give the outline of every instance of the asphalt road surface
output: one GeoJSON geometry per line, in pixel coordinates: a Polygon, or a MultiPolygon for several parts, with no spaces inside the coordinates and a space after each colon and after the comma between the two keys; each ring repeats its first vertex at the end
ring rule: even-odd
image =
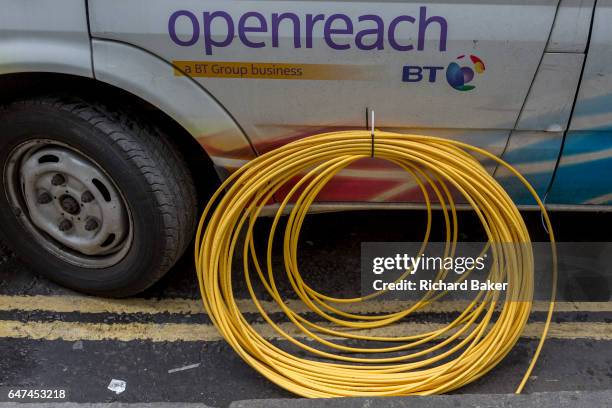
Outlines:
{"type": "MultiPolygon", "coordinates": [[[[160,282],[139,296],[127,299],[115,300],[84,296],[61,287],[34,273],[4,245],[0,245],[0,391],[5,394],[11,389],[66,389],[68,402],[201,402],[210,406],[223,407],[236,400],[270,398],[293,398],[290,394],[269,382],[244,363],[220,337],[203,310],[195,280],[195,273],[188,255],[160,282]],[[123,389],[119,394],[107,389],[113,379],[123,389]]],[[[359,292],[360,243],[366,241],[415,241],[420,239],[424,226],[424,213],[416,211],[387,211],[319,214],[308,217],[300,243],[300,262],[303,275],[312,286],[333,295],[348,296],[359,292]]],[[[525,392],[612,390],[612,301],[598,298],[599,302],[561,303],[556,314],[550,337],[525,392]]],[[[468,394],[495,393],[512,393],[526,368],[537,342],[537,334],[545,317],[545,305],[536,305],[524,335],[508,357],[485,377],[459,391],[468,394]]],[[[555,213],[552,217],[559,240],[610,241],[612,214],[571,214],[555,213]]],[[[407,330],[447,321],[458,312],[442,305],[439,309],[412,317],[405,323],[407,330]]],[[[475,219],[464,216],[461,220],[461,240],[479,240],[480,232],[475,219]]],[[[527,213],[526,218],[534,240],[546,238],[538,213],[527,213]]],[[[246,299],[243,303],[247,319],[265,332],[265,324],[246,299]]],[[[245,288],[238,285],[237,298],[247,299],[245,288]]],[[[258,232],[264,240],[266,229],[264,224],[258,232]]],[[[286,284],[282,290],[290,298],[291,293],[286,284]]],[[[0,396],[0,401],[8,401],[6,395],[0,396]]],[[[280,255],[274,259],[280,265],[280,255]]]]}

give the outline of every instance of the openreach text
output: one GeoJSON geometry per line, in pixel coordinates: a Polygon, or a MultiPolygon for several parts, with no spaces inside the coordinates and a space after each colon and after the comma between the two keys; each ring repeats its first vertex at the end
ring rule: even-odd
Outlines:
{"type": "Polygon", "coordinates": [[[282,26],[290,30],[294,48],[313,48],[313,33],[321,33],[326,45],[335,50],[347,50],[354,48],[361,50],[384,50],[387,43],[392,49],[399,51],[424,51],[427,30],[434,30],[438,37],[439,51],[446,51],[448,30],[448,21],[442,16],[428,15],[427,6],[421,6],[417,15],[400,15],[388,21],[375,14],[365,14],[354,19],[344,14],[338,13],[329,15],[321,14],[301,14],[289,12],[265,14],[251,10],[236,17],[225,11],[204,11],[198,14],[188,10],[179,10],[172,13],[168,21],[168,33],[173,42],[180,46],[187,47],[201,45],[206,55],[213,55],[215,49],[231,46],[234,41],[239,41],[245,46],[251,48],[279,47],[279,32],[282,26]],[[416,37],[416,42],[409,40],[416,37]],[[400,29],[404,34],[400,36],[400,29]],[[215,30],[213,34],[213,23],[215,30]]]}

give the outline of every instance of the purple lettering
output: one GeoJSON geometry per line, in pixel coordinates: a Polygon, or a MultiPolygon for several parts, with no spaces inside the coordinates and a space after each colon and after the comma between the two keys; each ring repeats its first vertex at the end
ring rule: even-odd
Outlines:
{"type": "Polygon", "coordinates": [[[388,34],[389,38],[389,43],[394,50],[403,51],[410,51],[414,48],[412,44],[408,45],[402,45],[397,42],[396,37],[396,33],[397,27],[400,22],[404,21],[413,24],[415,23],[415,19],[413,17],[404,15],[395,18],[389,25],[389,30],[388,34]]]}
{"type": "Polygon", "coordinates": [[[313,48],[313,33],[316,22],[325,20],[325,15],[321,14],[314,15],[310,14],[306,14],[306,48],[313,48]]]}
{"type": "Polygon", "coordinates": [[[418,50],[420,51],[424,50],[425,46],[426,31],[429,24],[434,22],[440,24],[440,34],[439,51],[446,51],[447,36],[448,28],[448,24],[445,18],[438,16],[434,16],[427,18],[427,7],[420,7],[419,32],[418,39],[418,50]]]}
{"type": "MultiPolygon", "coordinates": [[[[419,16],[401,15],[394,18],[389,22],[379,15],[373,14],[360,15],[357,22],[347,15],[340,13],[330,15],[322,14],[298,14],[291,12],[278,12],[267,14],[255,11],[244,11],[235,15],[236,20],[226,11],[203,12],[203,21],[199,21],[197,15],[187,10],[173,11],[168,20],[168,33],[173,43],[183,47],[195,45],[203,37],[205,55],[213,55],[215,49],[231,46],[236,36],[245,47],[254,48],[280,47],[281,37],[284,44],[293,42],[294,48],[302,48],[302,38],[305,38],[305,48],[312,49],[315,41],[323,39],[328,47],[335,50],[347,50],[355,47],[359,50],[384,50],[387,42],[392,49],[403,52],[415,50],[424,51],[427,44],[436,48],[435,41],[438,41],[439,51],[447,51],[448,22],[444,17],[436,15],[428,16],[428,6],[420,6],[419,16]],[[437,36],[427,30],[432,27],[437,36]]],[[[429,72],[430,78],[435,78],[438,73],[436,69],[429,72]]]]}
{"type": "Polygon", "coordinates": [[[267,22],[264,16],[257,12],[248,12],[241,16],[239,21],[238,28],[239,37],[243,44],[248,47],[255,48],[260,48],[265,47],[265,41],[256,42],[250,41],[247,37],[246,33],[264,33],[268,30],[267,26],[267,22]],[[247,20],[250,18],[254,18],[258,20],[258,26],[247,26],[247,20]]]}
{"type": "Polygon", "coordinates": [[[278,13],[272,13],[272,47],[279,47],[279,30],[280,22],[284,19],[290,19],[293,24],[293,30],[294,48],[301,48],[300,21],[299,17],[293,13],[283,13],[279,15],[278,13]]]}
{"type": "Polygon", "coordinates": [[[206,12],[203,13],[204,33],[205,50],[207,55],[212,55],[213,51],[213,47],[226,47],[232,43],[234,36],[234,23],[231,16],[227,13],[222,11],[217,11],[212,13],[206,12]],[[221,18],[226,21],[227,33],[225,39],[218,41],[213,40],[211,26],[215,18],[221,18]]]}
{"type": "Polygon", "coordinates": [[[168,30],[170,37],[175,44],[182,46],[189,46],[194,45],[197,41],[200,35],[200,27],[196,16],[192,13],[186,10],[180,10],[175,12],[170,16],[168,24],[168,30]],[[192,35],[190,39],[186,41],[181,40],[178,36],[176,32],[176,23],[179,17],[184,16],[191,20],[192,28],[192,35]]]}
{"type": "Polygon", "coordinates": [[[435,66],[424,66],[422,67],[424,71],[427,70],[429,71],[429,82],[434,83],[432,82],[436,82],[437,74],[437,72],[443,70],[444,68],[445,67],[435,66]]]}
{"type": "Polygon", "coordinates": [[[423,79],[422,68],[418,66],[404,66],[403,68],[402,81],[405,82],[419,82],[423,79]]]}
{"type": "Polygon", "coordinates": [[[374,15],[363,15],[359,17],[359,22],[368,21],[372,21],[376,23],[376,28],[370,29],[365,29],[358,32],[355,40],[357,48],[361,50],[371,50],[375,49],[382,50],[384,49],[384,23],[381,17],[374,15]],[[370,44],[365,44],[363,38],[370,35],[376,35],[376,38],[374,42],[370,44]]]}
{"type": "Polygon", "coordinates": [[[329,47],[336,50],[343,50],[350,49],[350,44],[338,44],[332,39],[332,35],[338,34],[343,35],[341,34],[349,35],[353,34],[353,24],[351,20],[348,16],[341,14],[334,14],[329,17],[325,23],[324,30],[324,36],[325,40],[329,47]],[[336,28],[332,29],[332,25],[336,20],[342,20],[345,24],[345,28],[336,28]]]}

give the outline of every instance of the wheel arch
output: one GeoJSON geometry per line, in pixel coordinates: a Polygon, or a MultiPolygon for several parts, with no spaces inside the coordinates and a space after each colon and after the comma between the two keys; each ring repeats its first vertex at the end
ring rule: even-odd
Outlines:
{"type": "Polygon", "coordinates": [[[122,109],[136,114],[150,121],[172,139],[186,159],[188,167],[194,176],[194,181],[197,187],[199,197],[204,200],[218,184],[219,179],[224,177],[230,169],[215,164],[204,140],[191,133],[180,123],[157,106],[139,96],[111,84],[88,77],[71,74],[51,72],[23,72],[0,75],[0,103],[5,104],[15,100],[23,99],[52,94],[63,94],[80,97],[87,100],[94,100],[117,106],[122,109]],[[215,182],[211,183],[212,178],[215,182]]]}
{"type": "Polygon", "coordinates": [[[173,119],[185,129],[205,149],[222,178],[234,169],[256,156],[255,150],[237,122],[218,100],[189,76],[177,74],[179,72],[171,63],[148,51],[127,43],[113,40],[106,40],[94,38],[92,42],[92,54],[95,78],[99,81],[104,82],[131,93],[148,102],[173,119]]]}

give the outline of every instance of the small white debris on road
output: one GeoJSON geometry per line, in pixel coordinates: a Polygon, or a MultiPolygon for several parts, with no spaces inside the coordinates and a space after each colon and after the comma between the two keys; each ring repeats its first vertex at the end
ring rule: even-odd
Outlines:
{"type": "Polygon", "coordinates": [[[115,394],[120,394],[125,391],[127,385],[125,381],[116,379],[112,379],[109,384],[107,388],[111,391],[117,393],[115,394]]]}
{"type": "Polygon", "coordinates": [[[196,368],[200,366],[200,363],[196,363],[194,364],[188,365],[181,367],[168,370],[168,373],[171,374],[173,373],[191,369],[196,368]]]}

